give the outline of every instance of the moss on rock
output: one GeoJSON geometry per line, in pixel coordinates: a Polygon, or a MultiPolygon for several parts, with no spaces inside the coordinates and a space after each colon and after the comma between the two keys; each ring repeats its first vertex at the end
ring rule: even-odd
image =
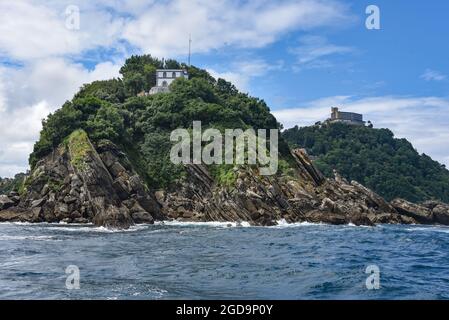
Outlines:
{"type": "Polygon", "coordinates": [[[87,133],[83,130],[80,129],[75,131],[68,137],[67,141],[67,145],[70,155],[71,159],[71,163],[73,167],[79,170],[83,170],[86,164],[85,161],[86,157],[91,150],[92,152],[92,146],[89,140],[87,133]]]}

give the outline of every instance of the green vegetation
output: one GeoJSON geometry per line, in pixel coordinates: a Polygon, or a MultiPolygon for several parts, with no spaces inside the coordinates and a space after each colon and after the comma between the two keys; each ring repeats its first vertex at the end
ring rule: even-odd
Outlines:
{"type": "Polygon", "coordinates": [[[126,93],[124,85],[121,79],[111,79],[113,80],[97,81],[90,84],[85,84],[75,96],[75,98],[79,98],[89,96],[95,97],[102,100],[112,103],[119,103],[123,102],[126,98],[126,93]]]}
{"type": "Polygon", "coordinates": [[[0,195],[3,194],[7,194],[12,191],[20,192],[23,187],[26,175],[22,173],[20,173],[13,176],[15,177],[10,179],[6,178],[1,178],[0,176],[0,195]]]}
{"type": "Polygon", "coordinates": [[[68,138],[66,142],[67,147],[69,150],[71,158],[71,164],[76,168],[80,170],[84,169],[86,156],[88,155],[88,152],[92,150],[91,144],[90,143],[87,134],[84,130],[80,129],[73,132],[68,138]]]}
{"type": "MultiPolygon", "coordinates": [[[[143,90],[147,91],[156,84],[156,78],[155,73],[157,69],[163,68],[164,63],[160,60],[152,57],[149,55],[144,55],[142,56],[132,56],[127,60],[125,65],[121,68],[120,72],[124,80],[124,86],[128,94],[135,95],[143,90]]],[[[181,68],[181,64],[174,60],[165,60],[165,67],[168,69],[177,69],[181,68]]]]}
{"type": "Polygon", "coordinates": [[[49,190],[50,190],[55,193],[60,192],[64,185],[63,181],[52,179],[50,179],[47,184],[48,184],[49,190]]]}
{"type": "Polygon", "coordinates": [[[387,129],[373,129],[366,127],[337,124],[298,128],[297,126],[283,132],[284,139],[293,147],[299,147],[306,148],[310,155],[317,157],[314,162],[326,176],[332,176],[333,169],[337,170],[341,175],[350,180],[355,180],[374,190],[388,200],[399,197],[415,202],[431,199],[436,199],[449,203],[449,172],[445,167],[424,154],[420,155],[406,139],[395,139],[393,133],[387,129]]]}
{"type": "MultiPolygon", "coordinates": [[[[261,129],[280,128],[264,101],[240,92],[230,83],[222,79],[216,80],[205,71],[195,67],[181,64],[173,60],[165,60],[166,68],[186,68],[189,74],[189,80],[181,78],[174,81],[171,85],[171,92],[141,97],[136,95],[143,90],[149,90],[155,83],[155,70],[163,67],[163,62],[148,55],[130,57],[120,71],[122,78],[105,81],[98,81],[83,86],[71,101],[66,102],[62,107],[43,121],[43,129],[30,157],[30,164],[33,169],[38,160],[47,155],[59,145],[70,135],[70,141],[75,147],[75,164],[80,165],[85,146],[83,143],[86,133],[94,145],[105,139],[115,143],[127,154],[134,168],[146,181],[150,188],[166,188],[174,182],[185,177],[185,169],[180,165],[174,165],[169,159],[169,152],[172,145],[169,138],[172,130],[179,128],[191,129],[193,120],[202,121],[203,130],[212,127],[222,130],[226,128],[248,128],[261,129]]],[[[222,183],[229,184],[236,179],[231,172],[223,167],[212,171],[217,173],[222,183]]],[[[280,141],[280,151],[282,155],[289,155],[286,142],[280,141]]]]}
{"type": "Polygon", "coordinates": [[[212,175],[219,185],[223,186],[232,187],[236,181],[237,179],[237,175],[235,170],[234,169],[234,165],[227,164],[224,164],[220,165],[216,165],[211,167],[210,170],[211,175],[212,175]]]}

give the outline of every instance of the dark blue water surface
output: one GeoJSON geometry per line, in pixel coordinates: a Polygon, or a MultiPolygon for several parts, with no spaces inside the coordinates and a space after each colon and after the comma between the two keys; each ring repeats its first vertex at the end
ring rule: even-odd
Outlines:
{"type": "Polygon", "coordinates": [[[138,226],[128,231],[116,232],[92,226],[49,224],[16,224],[2,223],[0,227],[0,299],[377,299],[449,299],[449,227],[396,226],[358,227],[302,224],[271,227],[239,227],[222,224],[190,224],[174,223],[138,226]],[[380,290],[367,290],[365,283],[368,276],[365,272],[368,265],[377,265],[380,270],[380,290]],[[66,268],[70,265],[77,265],[80,271],[80,290],[66,289],[66,268]]]}

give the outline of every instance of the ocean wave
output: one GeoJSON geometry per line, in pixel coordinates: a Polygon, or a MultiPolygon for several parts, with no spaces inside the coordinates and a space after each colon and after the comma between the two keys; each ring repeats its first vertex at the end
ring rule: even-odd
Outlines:
{"type": "Polygon", "coordinates": [[[434,232],[445,233],[449,233],[449,228],[441,226],[433,226],[429,227],[416,227],[404,229],[407,231],[412,231],[410,232],[417,231],[424,232],[422,231],[429,232],[434,232]]]}
{"type": "Polygon", "coordinates": [[[0,222],[0,225],[17,225],[21,226],[32,225],[47,224],[49,223],[39,223],[23,222],[0,222]]]}
{"type": "MultiPolygon", "coordinates": [[[[246,221],[234,222],[212,221],[203,222],[193,221],[185,221],[173,220],[171,221],[156,221],[154,225],[148,224],[137,224],[127,229],[118,229],[102,227],[95,227],[93,223],[70,223],[62,222],[50,223],[42,222],[38,223],[22,222],[0,222],[0,225],[36,226],[47,226],[51,229],[72,232],[88,232],[109,233],[130,232],[134,232],[146,229],[152,226],[162,226],[160,225],[185,227],[192,226],[219,227],[223,228],[240,227],[258,227],[252,225],[246,221]]],[[[330,225],[332,224],[307,222],[305,221],[301,222],[289,223],[284,219],[276,220],[276,225],[267,227],[270,228],[288,228],[306,226],[317,226],[330,225]]],[[[353,227],[366,227],[370,228],[372,226],[358,226],[352,223],[349,223],[344,226],[353,227]]],[[[449,232],[449,228],[448,230],[442,230],[441,232],[449,232]]]]}
{"type": "Polygon", "coordinates": [[[125,299],[128,297],[134,297],[138,299],[145,298],[160,299],[168,293],[168,290],[160,289],[156,287],[152,288],[137,288],[134,286],[123,286],[118,288],[114,288],[114,291],[122,292],[118,295],[112,296],[108,296],[104,299],[109,300],[120,300],[125,299]],[[130,288],[131,290],[136,290],[138,291],[129,292],[130,288]]]}
{"type": "Polygon", "coordinates": [[[27,226],[51,226],[61,225],[80,226],[93,226],[93,223],[68,223],[63,221],[57,222],[22,222],[16,221],[12,222],[8,221],[9,222],[0,222],[0,225],[8,225],[27,226]]]}
{"type": "Polygon", "coordinates": [[[56,239],[52,236],[17,236],[3,235],[1,236],[0,237],[0,241],[20,240],[43,241],[62,241],[57,239],[56,239]]]}
{"type": "MultiPolygon", "coordinates": [[[[195,226],[218,227],[226,228],[245,227],[245,228],[250,227],[261,227],[259,226],[252,226],[249,222],[245,221],[239,222],[228,222],[216,221],[200,222],[182,221],[175,220],[171,221],[165,221],[155,222],[155,225],[179,226],[184,227],[195,226]]],[[[322,223],[300,222],[294,223],[289,223],[284,219],[276,221],[277,225],[265,227],[268,228],[287,228],[303,226],[312,226],[325,225],[322,223]]]]}
{"type": "MultiPolygon", "coordinates": [[[[309,222],[305,221],[301,222],[288,223],[285,219],[283,219],[276,221],[278,225],[267,227],[270,228],[280,229],[283,228],[292,228],[296,227],[313,226],[338,226],[332,224],[321,222],[309,222]]],[[[339,225],[344,227],[365,228],[372,228],[373,226],[360,225],[356,225],[352,223],[347,223],[349,224],[339,225]]]]}
{"type": "Polygon", "coordinates": [[[297,227],[310,226],[317,226],[324,225],[323,223],[319,223],[305,222],[307,221],[302,222],[288,223],[285,219],[281,219],[275,222],[278,224],[273,226],[267,227],[270,228],[278,229],[289,228],[297,227]]]}
{"type": "Polygon", "coordinates": [[[63,221],[58,221],[60,222],[52,223],[50,224],[55,225],[62,225],[79,226],[91,226],[95,225],[91,222],[87,223],[71,223],[63,221]]]}
{"type": "MultiPolygon", "coordinates": [[[[252,227],[262,227],[260,226],[252,226],[249,222],[245,221],[237,222],[231,222],[213,221],[201,222],[183,221],[174,220],[170,221],[163,221],[155,222],[155,225],[179,226],[184,227],[195,226],[218,227],[226,228],[245,227],[245,228],[252,227]]],[[[274,228],[278,229],[283,228],[289,228],[303,226],[313,226],[326,225],[322,223],[300,222],[293,223],[289,223],[284,219],[276,221],[277,225],[265,227],[263,228],[274,228]]]]}
{"type": "Polygon", "coordinates": [[[85,224],[81,224],[77,225],[67,224],[71,226],[52,226],[47,229],[50,229],[59,231],[76,232],[81,232],[104,233],[114,233],[133,232],[140,231],[148,228],[150,226],[148,225],[134,225],[127,229],[121,229],[107,228],[102,226],[100,227],[96,227],[92,225],[90,226],[86,226],[85,224]]]}
{"type": "Polygon", "coordinates": [[[355,225],[355,224],[351,222],[343,226],[351,227],[362,228],[373,228],[377,226],[373,225],[375,226],[369,225],[355,225]]]}
{"type": "Polygon", "coordinates": [[[226,228],[231,227],[249,227],[251,226],[249,222],[244,221],[240,222],[226,222],[216,221],[200,222],[182,221],[174,220],[172,221],[163,221],[155,222],[155,225],[179,226],[186,226],[184,227],[191,226],[197,226],[218,227],[226,228]]]}

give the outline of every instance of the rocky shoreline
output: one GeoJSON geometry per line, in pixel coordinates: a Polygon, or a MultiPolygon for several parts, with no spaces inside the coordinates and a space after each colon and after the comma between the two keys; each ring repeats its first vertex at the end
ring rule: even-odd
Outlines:
{"type": "Polygon", "coordinates": [[[373,225],[383,223],[406,224],[436,224],[449,225],[449,205],[434,201],[416,204],[400,199],[388,202],[374,192],[354,181],[348,182],[336,173],[334,179],[327,179],[316,169],[303,149],[296,149],[291,152],[296,167],[291,175],[261,176],[256,168],[244,167],[235,168],[236,182],[231,186],[221,186],[213,179],[205,165],[190,165],[186,167],[187,178],[169,190],[149,190],[124,153],[114,143],[103,141],[94,147],[87,136],[73,136],[67,145],[62,145],[38,163],[26,182],[25,191],[20,195],[15,192],[0,196],[0,221],[88,223],[113,228],[126,228],[138,223],[152,223],[157,220],[248,222],[252,225],[263,226],[275,225],[280,219],[290,223],[303,222],[338,224],[373,225]],[[84,145],[84,150],[81,156],[75,146],[84,145]]]}

